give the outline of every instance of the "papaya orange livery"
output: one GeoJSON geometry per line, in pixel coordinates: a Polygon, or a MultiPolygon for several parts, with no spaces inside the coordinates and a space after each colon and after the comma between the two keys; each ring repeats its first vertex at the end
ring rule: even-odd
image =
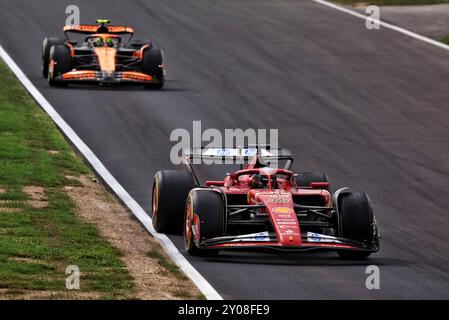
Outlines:
{"type": "Polygon", "coordinates": [[[145,42],[133,39],[134,31],[132,27],[109,25],[110,21],[106,19],[98,19],[97,24],[66,26],[62,29],[66,39],[50,38],[44,38],[42,53],[42,75],[48,79],[50,86],[66,86],[70,84],[134,85],[140,85],[146,88],[161,89],[165,81],[165,70],[162,50],[158,48],[151,42],[145,42]],[[82,41],[75,41],[68,36],[71,34],[78,34],[83,36],[82,41]]]}
{"type": "Polygon", "coordinates": [[[112,72],[115,71],[116,51],[117,50],[113,48],[103,47],[98,47],[100,48],[95,48],[95,53],[98,59],[99,64],[101,69],[101,71],[108,71],[112,72]]]}

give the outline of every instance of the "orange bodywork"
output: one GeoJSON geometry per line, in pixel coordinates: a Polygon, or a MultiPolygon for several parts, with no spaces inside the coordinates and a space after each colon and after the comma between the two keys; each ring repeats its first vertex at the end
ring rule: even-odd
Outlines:
{"type": "Polygon", "coordinates": [[[122,73],[122,79],[125,80],[131,80],[146,81],[150,81],[154,78],[144,73],[132,71],[125,71],[123,72],[122,73]]]}
{"type": "Polygon", "coordinates": [[[143,58],[143,52],[147,47],[148,49],[149,45],[145,45],[140,49],[135,51],[133,55],[133,57],[141,59],[143,58]]]}
{"type": "Polygon", "coordinates": [[[122,72],[122,79],[125,80],[129,80],[146,81],[151,81],[153,78],[150,76],[143,73],[130,71],[125,71],[127,72],[122,72]]]}
{"type": "Polygon", "coordinates": [[[75,54],[75,50],[73,45],[69,43],[67,43],[65,44],[69,47],[70,51],[70,56],[73,58],[75,54]]]}

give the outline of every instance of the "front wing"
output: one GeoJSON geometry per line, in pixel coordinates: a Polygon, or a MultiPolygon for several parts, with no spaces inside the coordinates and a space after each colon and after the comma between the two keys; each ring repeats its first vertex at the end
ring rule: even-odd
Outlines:
{"type": "Polygon", "coordinates": [[[234,236],[227,236],[208,239],[198,244],[201,249],[231,249],[238,250],[261,249],[279,251],[291,251],[295,252],[302,251],[331,251],[339,250],[362,251],[377,252],[379,249],[377,243],[370,247],[360,242],[349,239],[342,238],[308,232],[300,235],[302,240],[300,245],[286,245],[278,242],[275,233],[261,232],[262,233],[234,236]]]}
{"type": "Polygon", "coordinates": [[[123,71],[107,72],[99,71],[79,70],[77,71],[71,71],[55,77],[54,78],[55,82],[56,81],[71,83],[93,83],[116,84],[157,84],[161,82],[154,78],[149,75],[140,72],[132,71],[123,71]]]}

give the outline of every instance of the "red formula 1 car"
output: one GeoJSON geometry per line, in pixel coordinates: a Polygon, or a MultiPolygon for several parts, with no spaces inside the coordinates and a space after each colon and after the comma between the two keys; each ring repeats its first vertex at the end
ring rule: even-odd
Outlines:
{"type": "Polygon", "coordinates": [[[295,174],[290,170],[293,160],[289,151],[284,149],[275,150],[263,149],[228,149],[208,148],[192,150],[183,157],[189,171],[164,170],[157,172],[154,179],[152,197],[152,218],[155,229],[159,232],[170,233],[183,233],[185,246],[188,253],[195,255],[215,254],[221,249],[270,249],[282,251],[296,251],[329,250],[337,251],[342,258],[358,259],[365,258],[379,249],[379,238],[375,219],[369,197],[364,193],[354,193],[345,188],[340,189],[331,195],[328,180],[323,173],[301,173],[295,174]],[[219,159],[244,161],[240,170],[227,174],[223,181],[207,181],[201,185],[192,164],[198,159],[211,161],[219,159]],[[275,160],[284,163],[283,168],[274,168],[265,166],[275,160]]]}
{"type": "Polygon", "coordinates": [[[65,39],[50,37],[44,38],[42,52],[42,67],[43,75],[48,81],[51,86],[62,86],[72,83],[120,84],[142,85],[148,88],[162,89],[164,82],[164,73],[163,52],[151,42],[145,42],[131,39],[134,32],[131,27],[123,26],[110,26],[108,20],[97,20],[98,25],[86,25],[64,26],[65,39]],[[79,43],[69,38],[68,33],[82,34],[84,37],[79,43]],[[128,38],[125,42],[122,35],[128,38]]]}

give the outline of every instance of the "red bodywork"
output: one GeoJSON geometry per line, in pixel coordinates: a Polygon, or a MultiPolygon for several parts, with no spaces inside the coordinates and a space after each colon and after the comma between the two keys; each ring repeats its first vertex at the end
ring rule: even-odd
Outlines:
{"type": "MultiPolygon", "coordinates": [[[[304,206],[304,208],[317,208],[330,218],[333,213],[333,200],[328,187],[328,183],[321,182],[311,183],[309,187],[297,187],[294,181],[294,172],[284,169],[256,168],[256,161],[253,161],[243,169],[227,175],[223,181],[206,181],[206,186],[224,194],[228,200],[237,195],[241,199],[246,198],[245,203],[239,203],[243,206],[258,206],[260,215],[268,217],[272,227],[271,232],[260,232],[251,235],[227,236],[202,241],[199,217],[191,212],[192,208],[187,208],[187,217],[185,231],[189,238],[192,231],[193,238],[199,247],[205,249],[234,249],[257,248],[304,251],[317,249],[328,250],[370,250],[358,244],[346,243],[338,237],[320,235],[315,233],[305,232],[309,225],[303,226],[299,220],[297,209],[302,206],[295,204],[294,198],[303,200],[312,199],[320,204],[319,206],[304,206]],[[254,174],[266,175],[268,183],[265,189],[252,188],[252,178],[254,174]],[[277,178],[274,186],[271,177],[281,177],[277,178]]],[[[226,224],[232,224],[229,219],[226,224]]]]}

